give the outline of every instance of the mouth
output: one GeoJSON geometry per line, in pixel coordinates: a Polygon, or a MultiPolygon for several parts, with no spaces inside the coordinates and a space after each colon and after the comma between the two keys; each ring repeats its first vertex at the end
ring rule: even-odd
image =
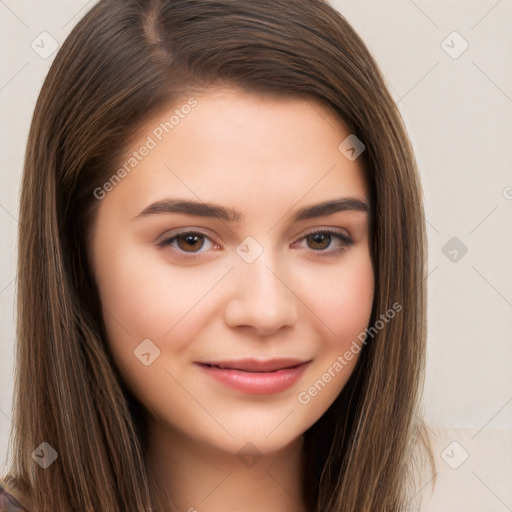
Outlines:
{"type": "Polygon", "coordinates": [[[288,359],[259,360],[255,359],[247,359],[235,361],[198,362],[199,365],[214,368],[218,368],[224,370],[234,370],[252,373],[273,373],[281,370],[297,368],[298,367],[309,362],[297,359],[286,358],[288,359]]]}
{"type": "Polygon", "coordinates": [[[268,360],[264,361],[251,359],[235,361],[221,361],[196,363],[206,375],[227,387],[246,394],[270,394],[280,392],[295,386],[312,360],[303,361],[295,359],[268,360]]]}

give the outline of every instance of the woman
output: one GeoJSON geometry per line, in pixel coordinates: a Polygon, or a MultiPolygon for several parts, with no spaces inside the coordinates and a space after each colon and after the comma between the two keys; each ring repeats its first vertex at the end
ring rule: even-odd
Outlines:
{"type": "Polygon", "coordinates": [[[323,1],[227,0],[112,0],[99,2],[76,26],[58,53],[41,92],[31,126],[22,187],[19,242],[17,366],[10,469],[4,480],[5,499],[18,499],[29,511],[70,510],[145,511],[197,510],[408,511],[416,494],[415,475],[430,455],[418,409],[425,350],[425,236],[420,184],[412,150],[399,114],[373,58],[345,19],[323,1]]]}

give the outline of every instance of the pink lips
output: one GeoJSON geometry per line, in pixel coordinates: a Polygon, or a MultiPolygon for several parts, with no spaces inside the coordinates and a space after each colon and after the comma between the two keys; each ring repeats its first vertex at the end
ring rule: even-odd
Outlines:
{"type": "Polygon", "coordinates": [[[276,393],[289,388],[297,382],[310,362],[296,359],[276,359],[264,361],[252,359],[245,359],[236,361],[219,361],[207,363],[197,363],[206,373],[218,381],[236,390],[252,394],[265,394],[276,393]]]}

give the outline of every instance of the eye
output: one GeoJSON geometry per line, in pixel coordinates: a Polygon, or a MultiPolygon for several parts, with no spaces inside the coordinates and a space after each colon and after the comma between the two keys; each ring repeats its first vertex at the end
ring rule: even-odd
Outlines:
{"type": "MultiPolygon", "coordinates": [[[[173,236],[164,238],[162,241],[158,242],[158,246],[163,247],[169,246],[179,252],[194,255],[213,249],[217,249],[221,246],[214,243],[206,234],[196,231],[185,231],[174,234],[173,236]]],[[[342,233],[328,229],[311,232],[300,239],[296,243],[306,241],[308,248],[316,252],[330,255],[341,252],[354,243],[350,237],[342,233]],[[337,240],[337,246],[332,247],[337,240]]]]}
{"type": "Polygon", "coordinates": [[[320,230],[312,232],[301,238],[298,242],[306,240],[308,248],[312,249],[317,252],[324,252],[330,254],[337,253],[345,250],[349,246],[353,245],[354,241],[348,236],[343,233],[327,229],[325,230],[320,230]],[[337,241],[339,246],[332,248],[333,241],[337,241]],[[332,250],[325,250],[330,248],[332,250]]]}
{"type": "Polygon", "coordinates": [[[184,253],[196,254],[202,252],[201,249],[206,246],[206,250],[213,248],[218,248],[219,244],[214,244],[208,236],[202,233],[193,231],[186,231],[178,233],[171,237],[168,237],[157,244],[160,246],[170,246],[184,253]]]}

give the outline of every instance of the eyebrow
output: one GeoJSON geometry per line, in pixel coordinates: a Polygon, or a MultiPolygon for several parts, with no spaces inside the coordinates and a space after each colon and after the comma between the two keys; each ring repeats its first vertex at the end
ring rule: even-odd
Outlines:
{"type": "MultiPolygon", "coordinates": [[[[214,203],[206,202],[200,202],[183,199],[164,199],[151,204],[134,218],[144,217],[155,214],[176,213],[181,213],[203,217],[213,218],[228,222],[240,222],[243,216],[242,213],[234,209],[225,207],[214,203]]],[[[369,206],[366,201],[353,197],[345,197],[327,201],[303,208],[297,211],[292,220],[295,222],[325,216],[342,211],[357,211],[369,213],[369,206]]]]}

